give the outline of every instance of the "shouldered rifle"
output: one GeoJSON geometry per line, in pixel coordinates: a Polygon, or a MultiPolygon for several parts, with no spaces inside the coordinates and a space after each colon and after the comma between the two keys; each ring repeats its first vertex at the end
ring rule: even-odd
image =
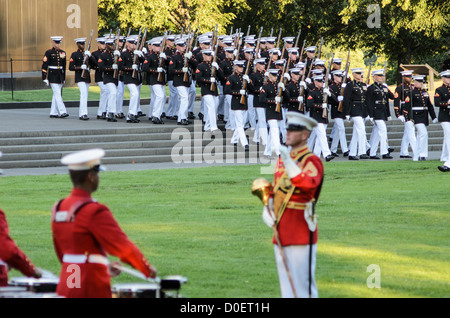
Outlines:
{"type": "Polygon", "coordinates": [[[301,33],[301,29],[299,29],[299,32],[297,36],[296,41],[294,45],[294,47],[297,47],[298,43],[301,33]]]}
{"type": "Polygon", "coordinates": [[[370,74],[372,66],[371,62],[369,65],[369,68],[366,81],[366,85],[369,85],[370,83],[370,74]]]}
{"type": "Polygon", "coordinates": [[[300,62],[304,61],[303,60],[303,55],[306,42],[306,40],[304,40],[303,43],[300,54],[300,62]]]}
{"type": "MultiPolygon", "coordinates": [[[[237,33],[236,40],[236,53],[237,51],[235,58],[234,62],[235,61],[238,61],[239,57],[239,52],[241,44],[240,37],[240,28],[237,33]]],[[[235,70],[235,65],[233,62],[233,74],[235,70]]]]}
{"type": "MultiPolygon", "coordinates": [[[[116,34],[116,40],[115,47],[115,51],[118,51],[119,47],[120,39],[120,28],[118,28],[116,34]]],[[[118,79],[119,75],[119,73],[118,69],[114,69],[113,79],[118,79]]],[[[117,65],[119,57],[120,56],[115,55],[114,58],[114,65],[117,65]]]]}
{"type": "Polygon", "coordinates": [[[320,43],[319,50],[317,57],[317,59],[320,59],[321,58],[321,54],[323,42],[323,37],[322,35],[320,43]]]}
{"type": "MultiPolygon", "coordinates": [[[[190,38],[191,36],[190,27],[189,25],[188,39],[188,43],[185,54],[186,53],[191,52],[191,43],[190,38]]],[[[186,82],[190,81],[189,80],[189,71],[185,73],[184,74],[183,81],[186,82]]],[[[184,67],[186,68],[188,67],[189,59],[185,57],[184,58],[184,67]]]]}
{"type": "MultiPolygon", "coordinates": [[[[289,71],[289,63],[290,53],[288,56],[288,59],[284,65],[283,68],[281,75],[280,81],[278,82],[283,82],[284,87],[286,87],[287,83],[287,78],[283,77],[285,76],[283,75],[289,71]]],[[[278,112],[282,111],[281,110],[281,101],[279,102],[277,102],[276,109],[274,109],[278,112]]],[[[278,92],[277,95],[280,99],[282,96],[282,92],[284,91],[280,88],[278,88],[278,92]]]]}
{"type": "MultiPolygon", "coordinates": [[[[91,43],[94,31],[92,28],[91,33],[87,48],[85,49],[88,51],[90,51],[91,43]]],[[[89,73],[87,69],[83,69],[85,70],[82,70],[81,77],[83,78],[87,78],[89,75],[89,73]]],[[[89,58],[88,56],[84,56],[83,65],[84,65],[88,66],[89,62],[89,58]]]]}
{"type": "MultiPolygon", "coordinates": [[[[305,65],[301,80],[303,83],[308,76],[309,79],[316,53],[314,53],[314,56],[312,60],[311,59],[311,64],[308,71],[307,69],[306,68],[306,63],[305,65]],[[306,74],[306,72],[307,70],[308,72],[308,74],[306,74]]],[[[304,109],[304,101],[299,103],[299,111],[303,111],[304,109]]],[[[299,96],[303,96],[304,94],[304,86],[301,86],[299,96]]],[[[320,52],[323,42],[323,36],[321,39],[321,43],[320,45],[319,50],[320,52]]]]}
{"type": "MultiPolygon", "coordinates": [[[[138,49],[140,50],[138,51],[142,51],[143,48],[146,40],[147,30],[147,28],[146,27],[143,35],[138,49]]],[[[137,70],[133,70],[132,75],[133,78],[138,78],[138,72],[137,70]]],[[[135,55],[134,58],[133,64],[137,64],[138,62],[138,56],[135,55]]],[[[138,42],[139,44],[139,41],[138,42]]]]}
{"type": "MultiPolygon", "coordinates": [[[[140,28],[139,31],[138,40],[137,38],[137,42],[138,44],[141,38],[142,28],[140,28]]],[[[136,55],[134,55],[133,62],[133,64],[137,64],[138,56],[136,55]]],[[[132,71],[132,76],[133,78],[137,78],[137,71],[135,70],[132,71]]]]}
{"type": "MultiPolygon", "coordinates": [[[[331,65],[335,55],[333,52],[331,60],[329,62],[327,69],[326,76],[325,74],[324,90],[329,88],[329,80],[328,80],[330,73],[331,69],[331,65]]],[[[325,104],[327,105],[323,110],[322,116],[323,118],[327,118],[328,116],[328,94],[323,93],[323,104],[325,104]]]]}
{"type": "MultiPolygon", "coordinates": [[[[261,39],[263,28],[264,27],[261,27],[257,42],[257,43],[254,54],[256,55],[259,49],[261,39]]],[[[245,75],[248,75],[251,64],[252,59],[250,55],[248,62],[247,60],[247,66],[245,71],[245,75]]],[[[240,103],[245,105],[246,97],[245,95],[241,95],[240,103]]],[[[248,82],[244,80],[242,90],[246,90],[248,85],[248,82]]]]}
{"type": "MultiPolygon", "coordinates": [[[[219,45],[218,40],[218,27],[216,24],[215,32],[215,36],[213,37],[215,41],[215,43],[213,43],[214,48],[215,46],[214,52],[213,63],[217,61],[217,54],[219,45]]],[[[215,91],[216,87],[216,82],[211,82],[210,89],[211,91],[215,91]]],[[[211,75],[212,77],[216,77],[216,71],[217,71],[215,67],[212,67],[211,75]]]]}
{"type": "MultiPolygon", "coordinates": [[[[277,46],[275,47],[279,48],[281,38],[282,32],[282,28],[280,28],[278,37],[277,42],[277,46]]],[[[283,56],[284,55],[281,55],[281,59],[283,56]]]]}
{"type": "MultiPolygon", "coordinates": [[[[167,34],[167,30],[164,34],[163,40],[162,41],[162,45],[160,50],[160,54],[163,53],[164,53],[166,45],[167,34]]],[[[157,81],[159,81],[159,82],[163,81],[164,75],[164,73],[159,71],[157,81]]],[[[159,68],[162,68],[164,64],[164,60],[165,59],[161,58],[159,60],[159,68]]]]}
{"type": "Polygon", "coordinates": [[[249,36],[250,35],[251,25],[249,25],[248,28],[246,36],[249,36]]]}
{"type": "MultiPolygon", "coordinates": [[[[342,78],[342,82],[340,92],[340,96],[342,96],[343,98],[345,87],[345,85],[342,85],[347,83],[349,67],[350,67],[350,50],[349,48],[348,52],[345,70],[343,80],[342,78]]],[[[338,112],[342,112],[343,110],[343,101],[340,101],[338,107],[338,112]]]]}

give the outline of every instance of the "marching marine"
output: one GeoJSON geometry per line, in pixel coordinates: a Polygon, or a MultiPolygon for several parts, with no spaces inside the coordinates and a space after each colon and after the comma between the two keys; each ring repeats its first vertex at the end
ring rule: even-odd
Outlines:
{"type": "Polygon", "coordinates": [[[435,107],[439,107],[439,112],[438,119],[442,126],[444,135],[443,138],[442,154],[439,160],[444,162],[443,166],[438,166],[438,169],[443,172],[450,172],[450,70],[443,71],[439,74],[444,84],[436,89],[434,99],[435,107]]]}

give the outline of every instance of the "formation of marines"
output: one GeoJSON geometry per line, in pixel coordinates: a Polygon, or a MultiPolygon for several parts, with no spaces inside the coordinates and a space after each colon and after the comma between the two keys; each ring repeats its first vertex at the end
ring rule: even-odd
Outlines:
{"type": "MultiPolygon", "coordinates": [[[[196,117],[193,110],[196,97],[196,87],[200,88],[201,104],[197,117],[203,121],[204,131],[217,131],[219,121],[224,121],[226,129],[234,131],[230,143],[250,150],[246,133],[251,135],[251,141],[263,147],[265,157],[279,156],[279,147],[286,142],[286,111],[296,111],[311,117],[319,123],[312,133],[307,146],[328,162],[338,156],[338,147],[348,160],[373,159],[391,159],[386,122],[392,120],[392,114],[406,125],[399,157],[422,161],[428,157],[428,125],[439,121],[444,129],[444,142],[442,158],[446,162],[440,171],[448,171],[448,124],[449,110],[448,87],[449,70],[439,73],[445,83],[435,91],[434,106],[428,91],[423,87],[425,78],[410,71],[402,72],[403,82],[391,93],[386,82],[386,67],[365,73],[363,67],[350,68],[350,50],[344,63],[344,58],[323,58],[322,53],[323,37],[319,46],[298,47],[301,30],[296,37],[281,37],[281,30],[277,36],[262,37],[262,27],[258,35],[250,35],[250,26],[246,35],[238,30],[228,35],[218,35],[217,28],[204,34],[193,32],[174,34],[167,32],[163,35],[147,40],[147,30],[136,35],[120,36],[120,30],[96,39],[98,49],[90,53],[92,34],[86,49],[87,38],[76,39],[78,50],[71,55],[69,69],[75,72],[75,80],[80,89],[79,120],[87,120],[87,93],[91,79],[85,72],[95,71],[95,80],[101,91],[97,118],[113,122],[123,118],[128,123],[137,123],[146,115],[141,111],[140,94],[142,85],[148,85],[152,93],[148,118],[154,124],[164,124],[164,120],[176,120],[178,125],[190,125],[196,117]],[[123,97],[125,84],[131,93],[127,115],[123,114],[123,97]],[[352,123],[352,135],[349,144],[346,138],[345,122],[352,123]],[[327,127],[331,119],[333,123],[331,135],[327,137],[327,127]],[[368,121],[373,127],[368,140],[366,129],[368,121]],[[394,103],[394,115],[390,110],[390,100],[394,103]],[[438,117],[434,107],[440,107],[438,117]]],[[[44,81],[50,84],[54,93],[50,117],[63,118],[68,116],[60,92],[65,80],[65,52],[60,49],[61,37],[52,37],[54,47],[46,52],[42,69],[44,81]]]]}

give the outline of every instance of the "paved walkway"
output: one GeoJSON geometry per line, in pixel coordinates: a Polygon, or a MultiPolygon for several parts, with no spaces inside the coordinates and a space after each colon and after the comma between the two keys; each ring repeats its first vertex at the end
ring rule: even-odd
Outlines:
{"type": "MultiPolygon", "coordinates": [[[[66,130],[89,129],[122,128],[129,128],[131,124],[127,124],[124,120],[114,123],[110,123],[103,120],[96,120],[97,107],[89,107],[89,116],[91,119],[87,121],[80,121],[78,118],[78,108],[67,108],[70,117],[63,119],[49,119],[49,108],[13,109],[0,109],[0,133],[35,131],[51,131],[66,130]]],[[[108,171],[142,170],[155,169],[166,169],[203,167],[215,165],[233,165],[233,163],[192,163],[178,164],[170,162],[166,163],[138,164],[126,164],[108,165],[108,171]]],[[[53,168],[33,168],[11,169],[3,169],[3,176],[33,175],[39,175],[60,174],[67,173],[66,167],[55,167],[53,168]]],[[[440,151],[430,151],[428,160],[439,160],[441,153],[440,151]]],[[[134,125],[154,125],[146,118],[142,117],[142,122],[134,125]]],[[[400,159],[398,152],[394,152],[392,161],[401,160],[411,160],[409,159],[400,159]]],[[[194,108],[194,113],[198,114],[200,107],[200,102],[196,101],[194,108]]],[[[148,114],[148,105],[141,106],[143,112],[148,114]]],[[[166,125],[172,125],[177,127],[174,121],[166,121],[166,125]]],[[[346,161],[342,156],[336,159],[332,162],[346,161]]],[[[244,163],[235,163],[235,165],[241,165],[244,163]]],[[[128,107],[124,107],[125,114],[128,107]]],[[[248,162],[243,164],[253,164],[248,162]]]]}

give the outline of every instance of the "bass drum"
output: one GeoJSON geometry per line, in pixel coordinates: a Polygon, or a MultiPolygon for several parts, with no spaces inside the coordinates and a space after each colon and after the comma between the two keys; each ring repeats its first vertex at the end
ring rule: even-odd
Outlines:
{"type": "Polygon", "coordinates": [[[148,283],[127,283],[123,284],[116,284],[112,286],[112,297],[115,298],[162,298],[161,293],[160,287],[158,284],[148,283]]]}
{"type": "Polygon", "coordinates": [[[17,277],[11,279],[8,284],[9,286],[22,287],[26,288],[28,291],[36,293],[55,293],[60,278],[40,278],[40,279],[25,277],[17,277]]]}

